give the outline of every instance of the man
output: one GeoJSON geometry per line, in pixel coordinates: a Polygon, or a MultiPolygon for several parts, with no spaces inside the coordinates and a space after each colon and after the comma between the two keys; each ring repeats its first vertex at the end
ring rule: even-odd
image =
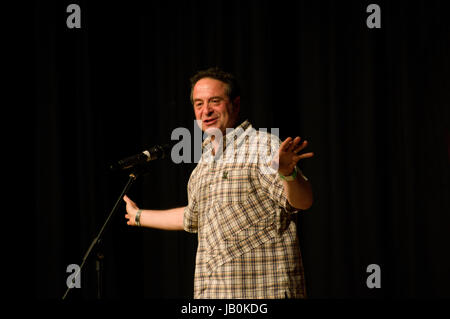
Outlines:
{"type": "Polygon", "coordinates": [[[140,210],[132,200],[125,196],[127,224],[170,230],[183,230],[199,234],[194,283],[194,298],[306,298],[304,275],[295,221],[296,211],[310,208],[313,200],[311,186],[308,180],[296,166],[300,159],[312,157],[313,153],[298,154],[307,146],[307,141],[300,142],[300,137],[288,138],[280,144],[279,139],[268,133],[255,132],[247,120],[239,124],[240,97],[238,84],[233,76],[217,68],[198,72],[191,80],[191,99],[196,119],[202,130],[209,135],[202,144],[202,157],[191,175],[188,185],[188,206],[166,210],[140,210]],[[267,162],[261,154],[276,153],[272,161],[267,162]]]}

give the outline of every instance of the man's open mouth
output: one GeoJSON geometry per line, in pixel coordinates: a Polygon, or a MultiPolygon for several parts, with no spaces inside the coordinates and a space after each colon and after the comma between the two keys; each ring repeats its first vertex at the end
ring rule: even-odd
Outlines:
{"type": "Polygon", "coordinates": [[[217,120],[217,118],[212,118],[214,119],[207,119],[203,121],[205,125],[209,126],[210,125],[214,124],[217,120]]]}

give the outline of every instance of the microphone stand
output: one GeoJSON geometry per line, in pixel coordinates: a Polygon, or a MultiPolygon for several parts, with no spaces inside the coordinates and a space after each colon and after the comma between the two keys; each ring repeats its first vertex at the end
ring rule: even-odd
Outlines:
{"type": "MultiPolygon", "coordinates": [[[[95,246],[100,243],[102,234],[109,223],[112,217],[115,213],[124,196],[128,191],[133,183],[141,173],[142,171],[129,174],[129,179],[111,211],[97,235],[92,241],[86,252],[83,257],[82,262],[75,275],[73,276],[72,283],[76,283],[76,278],[80,275],[81,271],[95,246]]],[[[98,285],[97,298],[101,299],[101,277],[102,261],[104,257],[102,253],[97,252],[97,259],[96,263],[97,279],[98,285]]],[[[61,300],[65,300],[69,292],[74,287],[68,287],[66,291],[61,300]]]]}

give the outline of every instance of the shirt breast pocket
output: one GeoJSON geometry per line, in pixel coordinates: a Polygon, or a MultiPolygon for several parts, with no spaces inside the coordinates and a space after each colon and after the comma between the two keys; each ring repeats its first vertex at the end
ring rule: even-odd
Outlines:
{"type": "Polygon", "coordinates": [[[225,204],[230,203],[243,203],[248,200],[249,195],[252,191],[252,177],[250,169],[245,168],[223,170],[215,177],[210,187],[211,195],[214,201],[225,204]]]}

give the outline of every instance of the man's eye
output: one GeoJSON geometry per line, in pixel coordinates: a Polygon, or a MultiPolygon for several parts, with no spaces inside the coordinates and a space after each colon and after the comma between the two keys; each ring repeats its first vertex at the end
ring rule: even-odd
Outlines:
{"type": "Polygon", "coordinates": [[[202,103],[197,103],[196,102],[195,107],[201,107],[202,105],[202,103]]]}

